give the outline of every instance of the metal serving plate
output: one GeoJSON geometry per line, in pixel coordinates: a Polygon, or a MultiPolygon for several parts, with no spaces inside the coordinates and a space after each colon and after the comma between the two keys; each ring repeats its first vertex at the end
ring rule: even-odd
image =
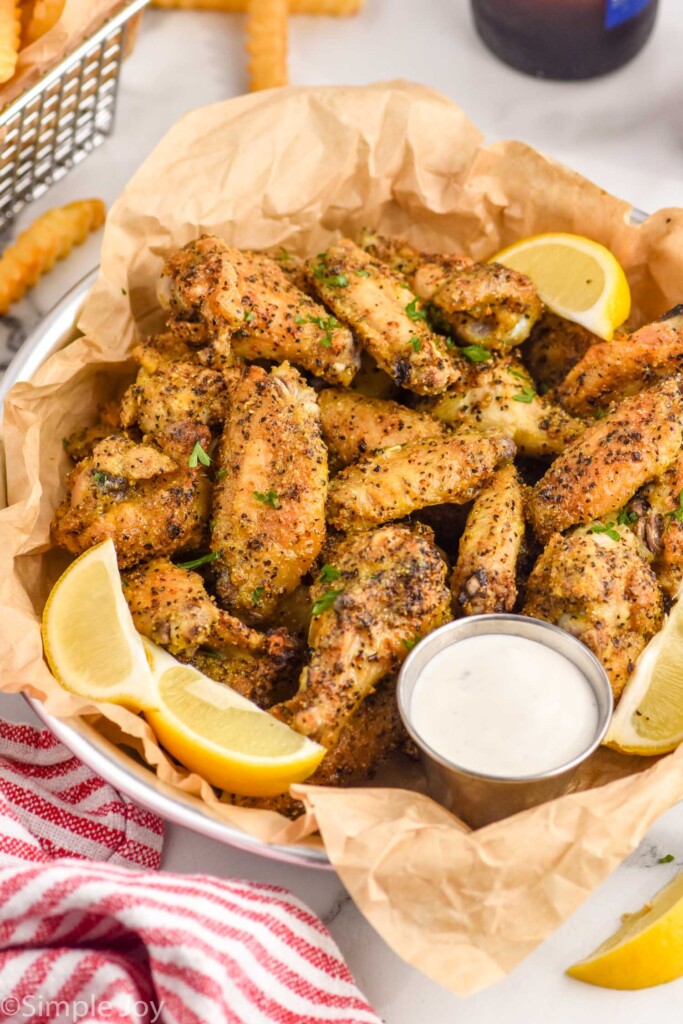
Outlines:
{"type": "MultiPolygon", "coordinates": [[[[139,804],[174,822],[230,846],[278,861],[322,869],[333,870],[320,841],[315,838],[289,846],[267,844],[243,832],[226,821],[195,797],[181,792],[160,781],[155,774],[98,733],[95,729],[79,718],[58,719],[46,713],[41,702],[25,696],[28,703],[42,721],[72,753],[118,790],[139,804]]],[[[86,296],[96,277],[94,270],[74,287],[33,332],[9,366],[0,384],[0,410],[10,388],[19,381],[27,381],[47,359],[77,336],[75,325],[86,296]]]]}

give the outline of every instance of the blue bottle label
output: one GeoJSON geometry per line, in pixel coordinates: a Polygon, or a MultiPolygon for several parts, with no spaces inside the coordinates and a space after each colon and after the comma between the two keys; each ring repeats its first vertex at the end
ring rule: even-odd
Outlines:
{"type": "Polygon", "coordinates": [[[612,29],[634,17],[652,3],[652,0],[605,0],[605,28],[612,29]]]}

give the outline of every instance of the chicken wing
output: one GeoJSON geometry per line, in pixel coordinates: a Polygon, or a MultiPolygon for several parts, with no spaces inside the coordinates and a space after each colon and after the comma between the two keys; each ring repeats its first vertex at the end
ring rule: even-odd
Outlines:
{"type": "Polygon", "coordinates": [[[501,432],[513,439],[521,455],[544,458],[560,453],[584,431],[584,423],[569,416],[562,408],[536,393],[532,379],[520,361],[511,356],[503,356],[481,363],[469,364],[460,381],[440,397],[424,400],[423,407],[433,415],[456,429],[501,432]]]}
{"type": "Polygon", "coordinates": [[[311,285],[334,314],[351,327],[363,346],[398,385],[420,394],[437,394],[457,379],[459,372],[450,356],[445,340],[434,334],[428,326],[426,314],[404,281],[386,265],[373,259],[351,241],[343,240],[306,263],[306,275],[311,285]]]}
{"type": "Polygon", "coordinates": [[[632,522],[634,530],[654,556],[653,567],[665,596],[671,601],[676,600],[683,581],[683,455],[679,455],[675,462],[662,476],[645,487],[638,497],[626,509],[626,519],[632,522]]]}
{"type": "Polygon", "coordinates": [[[517,567],[525,535],[525,527],[522,485],[513,464],[497,470],[491,481],[474,501],[459,545],[457,561],[451,577],[451,588],[456,616],[508,612],[513,610],[517,596],[517,567]]]}
{"type": "Polygon", "coordinates": [[[94,425],[80,429],[62,440],[64,450],[76,464],[91,455],[96,444],[108,437],[121,432],[121,422],[119,408],[115,402],[107,402],[98,407],[98,420],[94,425]]]}
{"type": "Polygon", "coordinates": [[[420,439],[370,454],[340,472],[330,483],[327,510],[328,522],[335,528],[345,532],[365,531],[383,523],[402,518],[419,509],[443,503],[463,504],[473,499],[491,477],[496,468],[514,457],[516,448],[511,440],[500,435],[454,434],[448,437],[420,439]]]}
{"type": "Polygon", "coordinates": [[[325,505],[327,485],[327,451],[322,440],[318,405],[313,391],[294,368],[285,363],[268,372],[257,366],[248,367],[230,392],[230,407],[218,455],[212,528],[213,551],[218,554],[216,581],[217,594],[230,610],[256,623],[268,617],[281,597],[293,591],[318,557],[325,538],[325,505]]]}
{"type": "Polygon", "coordinates": [[[55,512],[52,525],[52,535],[56,543],[77,555],[109,537],[114,541],[120,568],[127,568],[154,555],[164,555],[201,546],[209,516],[210,484],[203,470],[190,468],[186,463],[179,465],[155,447],[136,444],[124,437],[112,436],[97,443],[91,456],[72,469],[67,478],[67,496],[55,512]]]}
{"type": "Polygon", "coordinates": [[[161,368],[177,363],[197,363],[207,350],[194,347],[188,344],[170,330],[159,334],[140,339],[132,351],[132,356],[146,374],[152,374],[161,368]]]}
{"type": "Polygon", "coordinates": [[[405,276],[414,292],[422,299],[430,302],[434,312],[447,328],[469,343],[503,351],[524,341],[541,315],[542,305],[533,283],[525,275],[496,263],[476,263],[465,257],[455,255],[422,253],[403,239],[393,239],[365,231],[360,239],[367,250],[405,276]]]}
{"type": "Polygon", "coordinates": [[[628,337],[620,337],[610,341],[601,341],[591,347],[575,365],[555,390],[554,396],[567,410],[578,415],[589,416],[630,395],[634,395],[657,380],[683,370],[683,306],[677,306],[658,321],[644,326],[628,337]]]}
{"type": "Polygon", "coordinates": [[[427,528],[410,529],[406,526],[391,525],[363,535],[344,538],[328,553],[327,573],[312,587],[313,615],[309,636],[312,660],[302,673],[299,691],[292,699],[270,710],[274,715],[327,747],[333,746],[347,722],[383,678],[396,670],[416,640],[448,620],[450,613],[450,594],[446,585],[446,567],[427,528]]]}
{"type": "Polygon", "coordinates": [[[568,536],[553,535],[529,577],[524,614],[550,621],[578,637],[601,661],[610,679],[615,698],[619,698],[639,655],[663,623],[663,600],[655,575],[641,556],[642,548],[636,537],[627,529],[597,533],[581,529],[568,536]]]}
{"type": "Polygon", "coordinates": [[[545,543],[556,530],[560,532],[577,523],[588,523],[623,507],[641,486],[665,472],[678,456],[683,440],[683,378],[670,377],[658,385],[626,399],[603,418],[594,423],[556,459],[534,489],[528,507],[529,516],[539,539],[545,543]]]}
{"type": "Polygon", "coordinates": [[[586,353],[592,346],[600,341],[598,337],[582,326],[546,310],[531,332],[530,336],[523,344],[521,350],[524,362],[543,393],[560,384],[572,368],[586,353]]]}
{"type": "Polygon", "coordinates": [[[368,452],[422,438],[448,435],[448,427],[427,413],[409,409],[397,402],[367,397],[352,391],[340,389],[325,389],[318,397],[321,414],[323,437],[330,453],[345,466],[368,452]]]}

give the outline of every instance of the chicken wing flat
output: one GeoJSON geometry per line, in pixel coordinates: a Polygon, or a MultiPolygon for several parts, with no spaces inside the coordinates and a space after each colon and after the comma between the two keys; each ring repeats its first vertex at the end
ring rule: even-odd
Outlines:
{"type": "Polygon", "coordinates": [[[210,500],[210,484],[203,470],[178,463],[151,445],[138,445],[123,437],[113,436],[98,442],[90,456],[72,469],[67,478],[67,496],[56,511],[52,525],[52,536],[57,543],[76,555],[109,537],[114,541],[120,568],[127,568],[154,555],[166,555],[201,546],[209,516],[210,500]]]}
{"type": "Polygon", "coordinates": [[[525,535],[524,504],[523,488],[514,465],[508,465],[498,470],[473,503],[459,547],[457,561],[451,577],[451,586],[456,616],[509,612],[513,610],[517,597],[517,567],[525,535]]]}
{"type": "Polygon", "coordinates": [[[370,454],[340,472],[330,483],[327,510],[328,522],[335,528],[345,532],[365,531],[386,522],[402,518],[419,509],[444,503],[463,504],[473,499],[492,476],[497,467],[515,457],[515,445],[510,439],[501,435],[455,434],[449,437],[420,439],[370,454]]]}
{"type": "Polygon", "coordinates": [[[343,538],[328,554],[327,571],[312,589],[313,617],[309,634],[311,661],[302,673],[299,692],[290,700],[270,710],[299,731],[328,747],[333,746],[341,732],[358,707],[384,677],[395,672],[416,640],[448,620],[450,613],[450,593],[446,584],[446,567],[428,529],[391,525],[361,536],[343,538]]]}
{"type": "Polygon", "coordinates": [[[293,591],[318,557],[325,538],[325,506],[327,487],[327,451],[322,440],[318,405],[315,393],[293,367],[285,363],[268,372],[257,366],[248,367],[230,392],[230,406],[219,451],[212,526],[212,546],[219,559],[215,562],[217,594],[229,610],[250,621],[259,622],[271,615],[280,597],[293,591]]]}
{"type": "Polygon", "coordinates": [[[574,524],[588,523],[623,507],[641,486],[665,472],[678,456],[683,440],[683,380],[676,376],[625,400],[602,419],[595,422],[558,457],[535,487],[528,505],[528,513],[537,535],[543,543],[556,531],[561,532],[574,524]]]}
{"type": "Polygon", "coordinates": [[[584,423],[573,418],[560,407],[537,394],[532,380],[522,363],[512,356],[501,356],[482,363],[468,364],[460,380],[440,397],[424,400],[423,408],[442,421],[459,430],[495,431],[503,433],[512,438],[520,454],[540,458],[546,458],[560,453],[584,431],[584,423]]]}
{"type": "Polygon", "coordinates": [[[339,319],[350,326],[363,346],[398,385],[420,394],[436,394],[456,380],[459,372],[450,356],[445,340],[432,332],[418,300],[398,274],[347,239],[343,240],[306,263],[306,275],[312,287],[339,319]]]}
{"type": "Polygon", "coordinates": [[[420,298],[430,302],[436,314],[446,327],[468,343],[503,351],[524,341],[541,315],[542,305],[533,283],[525,275],[495,263],[476,263],[463,256],[423,253],[413,247],[404,239],[393,239],[366,231],[360,240],[368,251],[406,277],[411,287],[420,298]]]}
{"type": "Polygon", "coordinates": [[[661,627],[663,620],[663,600],[655,575],[641,556],[642,546],[629,530],[615,530],[618,540],[605,533],[595,533],[581,529],[568,536],[553,535],[529,577],[524,614],[543,619],[557,625],[578,637],[599,659],[607,671],[616,700],[620,695],[640,654],[650,639],[661,627]]]}
{"type": "Polygon", "coordinates": [[[325,389],[318,397],[321,414],[323,437],[330,453],[338,462],[347,465],[368,452],[422,438],[448,435],[448,428],[428,413],[409,409],[397,402],[367,397],[352,391],[341,389],[325,389]]]}
{"type": "Polygon", "coordinates": [[[568,411],[585,416],[593,415],[652,384],[658,379],[683,371],[683,306],[677,306],[659,321],[644,326],[628,337],[620,337],[610,341],[601,341],[591,347],[569,372],[564,380],[555,390],[554,396],[568,411]]]}
{"type": "Polygon", "coordinates": [[[524,342],[521,350],[524,362],[542,391],[545,392],[560,384],[572,368],[600,338],[582,326],[559,316],[546,310],[534,327],[528,339],[524,342]]]}

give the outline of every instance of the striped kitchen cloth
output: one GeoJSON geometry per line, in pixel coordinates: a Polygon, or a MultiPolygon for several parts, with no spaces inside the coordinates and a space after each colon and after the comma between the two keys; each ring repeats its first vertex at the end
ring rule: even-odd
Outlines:
{"type": "Polygon", "coordinates": [[[379,1019],[361,994],[326,928],[302,903],[277,886],[223,881],[207,877],[152,873],[159,863],[164,826],[158,817],[133,805],[74,758],[48,731],[0,722],[0,1021],[144,1024],[380,1024],[379,1019]]]}

